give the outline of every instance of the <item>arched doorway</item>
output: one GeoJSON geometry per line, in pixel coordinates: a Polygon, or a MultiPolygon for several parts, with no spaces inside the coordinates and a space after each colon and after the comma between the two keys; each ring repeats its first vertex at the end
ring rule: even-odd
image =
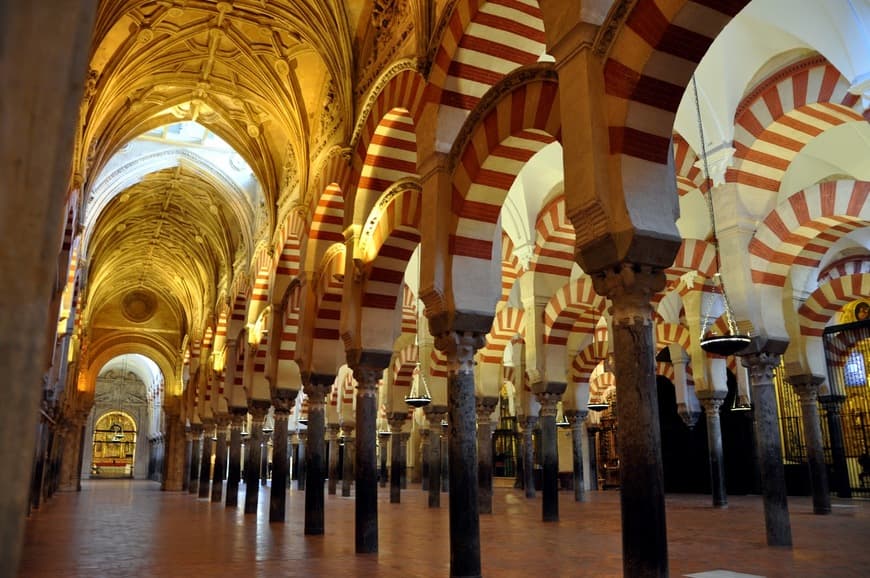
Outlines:
{"type": "Polygon", "coordinates": [[[135,420],[129,415],[120,411],[113,411],[102,415],[96,422],[93,437],[93,456],[90,468],[92,478],[132,478],[134,474],[137,431],[135,420]]]}

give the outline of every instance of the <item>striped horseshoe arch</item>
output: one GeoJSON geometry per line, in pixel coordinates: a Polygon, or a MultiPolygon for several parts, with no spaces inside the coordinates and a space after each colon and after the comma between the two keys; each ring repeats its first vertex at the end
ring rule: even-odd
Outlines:
{"type": "Polygon", "coordinates": [[[574,264],[574,255],[575,235],[574,226],[566,216],[564,195],[560,195],[548,203],[539,213],[536,225],[535,257],[532,268],[537,273],[541,273],[561,278],[569,278],[574,264]]]}
{"type": "Polygon", "coordinates": [[[749,245],[751,273],[753,282],[783,288],[792,265],[815,268],[832,245],[845,235],[857,229],[866,227],[870,216],[870,206],[867,202],[870,191],[870,182],[860,181],[827,181],[810,187],[791,196],[782,202],[763,221],[749,245]]]}
{"type": "Polygon", "coordinates": [[[844,305],[856,299],[870,297],[870,273],[858,273],[838,277],[823,284],[816,289],[798,309],[801,334],[805,336],[820,337],[823,333],[825,326],[834,314],[840,310],[844,305]]]}
{"type": "Polygon", "coordinates": [[[524,330],[524,310],[510,307],[504,307],[496,315],[492,327],[486,338],[486,345],[479,351],[479,361],[485,363],[494,363],[501,364],[504,359],[504,351],[507,346],[517,334],[522,334],[524,330]]]}
{"type": "Polygon", "coordinates": [[[544,340],[546,344],[561,345],[566,345],[571,331],[581,331],[585,333],[593,333],[597,321],[603,311],[605,300],[594,292],[591,279],[587,277],[582,277],[565,285],[553,295],[544,310],[545,331],[544,340]]]}
{"type": "Polygon", "coordinates": [[[821,285],[834,279],[847,275],[866,273],[870,273],[870,257],[863,255],[856,255],[838,260],[830,264],[819,273],[817,283],[821,285]]]}

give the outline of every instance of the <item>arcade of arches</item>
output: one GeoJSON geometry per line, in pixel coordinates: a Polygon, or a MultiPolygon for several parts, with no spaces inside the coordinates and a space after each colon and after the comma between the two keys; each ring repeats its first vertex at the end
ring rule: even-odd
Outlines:
{"type": "Polygon", "coordinates": [[[1,356],[8,396],[0,407],[0,457],[11,476],[3,496],[0,567],[17,568],[25,519],[57,490],[76,490],[82,478],[120,476],[157,480],[166,491],[185,491],[256,514],[259,470],[270,476],[269,520],[284,521],[288,477],[305,489],[305,534],[323,534],[325,492],[355,496],[355,552],[378,552],[378,478],[391,480],[391,500],[400,501],[403,476],[429,493],[429,506],[439,508],[442,486],[449,488],[451,576],[481,575],[480,515],[492,515],[492,478],[510,477],[532,498],[540,491],[543,523],[559,520],[559,499],[583,501],[587,491],[613,487],[620,494],[625,576],[668,575],[665,491],[710,492],[713,507],[726,506],[728,491],[762,494],[767,544],[792,545],[787,490],[811,493],[816,514],[831,512],[831,495],[859,493],[870,476],[867,304],[870,297],[870,4],[865,0],[819,2],[672,0],[129,0],[56,0],[8,5],[0,19],[0,178],[1,356]],[[699,346],[703,337],[736,329],[752,338],[736,355],[713,356],[699,346]],[[431,399],[420,409],[404,403],[411,392],[431,399]]]}

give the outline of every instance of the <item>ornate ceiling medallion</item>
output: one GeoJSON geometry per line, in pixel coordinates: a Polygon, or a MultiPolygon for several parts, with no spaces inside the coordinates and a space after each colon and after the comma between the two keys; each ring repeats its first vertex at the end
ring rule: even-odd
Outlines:
{"type": "Polygon", "coordinates": [[[144,323],[153,317],[157,307],[157,300],[152,292],[140,289],[129,292],[125,295],[122,301],[122,312],[127,319],[135,323],[144,323]]]}

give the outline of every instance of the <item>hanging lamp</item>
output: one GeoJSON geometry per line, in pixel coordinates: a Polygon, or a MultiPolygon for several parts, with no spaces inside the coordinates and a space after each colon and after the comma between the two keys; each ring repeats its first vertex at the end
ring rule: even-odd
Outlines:
{"type": "Polygon", "coordinates": [[[700,347],[705,351],[722,356],[733,355],[747,347],[751,342],[751,338],[746,334],[740,333],[732,312],[723,280],[720,273],[721,263],[712,196],[713,185],[710,175],[696,80],[693,74],[692,82],[701,148],[704,177],[704,183],[707,187],[707,191],[703,193],[707,206],[711,227],[712,244],[714,248],[716,271],[713,277],[713,292],[721,295],[724,306],[724,314],[727,325],[727,334],[713,334],[710,329],[710,318],[709,311],[705,313],[701,334],[700,347]]]}
{"type": "MultiPolygon", "coordinates": [[[[418,327],[415,336],[415,345],[417,346],[418,358],[416,365],[417,378],[412,384],[411,391],[405,396],[404,400],[407,405],[414,408],[419,408],[427,406],[431,403],[431,397],[419,359],[420,355],[419,344],[419,317],[418,319],[418,327]]],[[[418,276],[417,294],[419,297],[421,280],[420,271],[421,251],[417,252],[417,269],[418,276]]]]}

